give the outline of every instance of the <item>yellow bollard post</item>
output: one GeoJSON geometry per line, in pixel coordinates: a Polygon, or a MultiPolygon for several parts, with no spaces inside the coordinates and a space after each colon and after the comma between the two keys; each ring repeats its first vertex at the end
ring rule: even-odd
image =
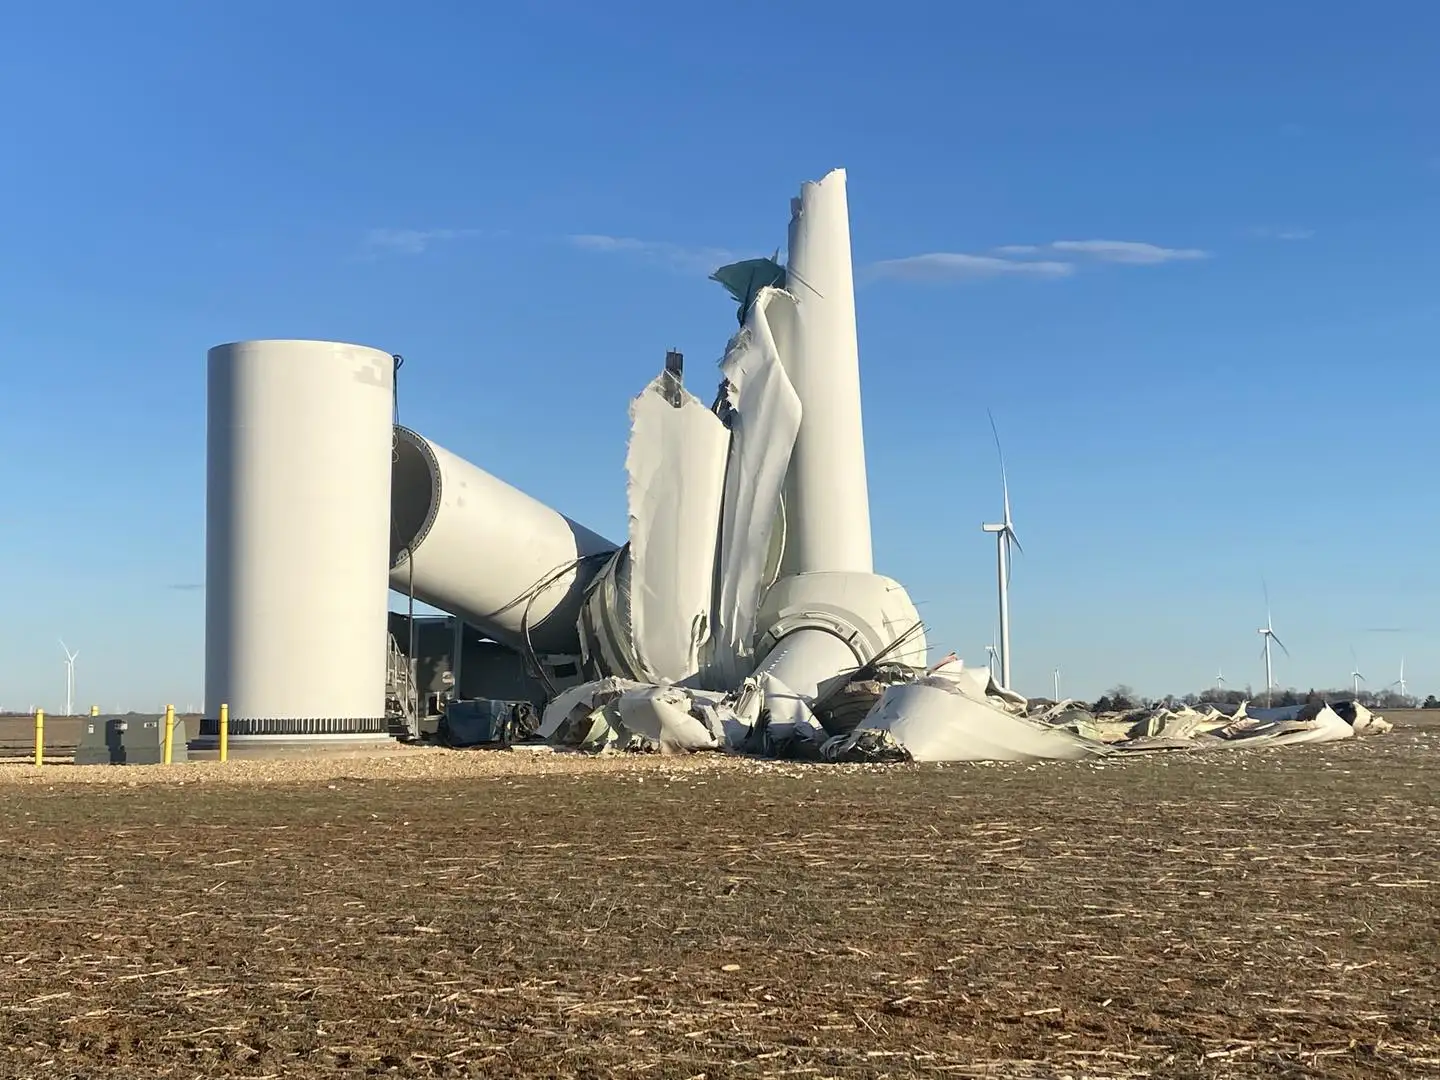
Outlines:
{"type": "Polygon", "coordinates": [[[219,708],[219,719],[218,723],[219,739],[219,762],[226,762],[228,758],[228,735],[229,717],[228,704],[222,703],[219,708]]]}
{"type": "Polygon", "coordinates": [[[167,705],[165,712],[165,721],[163,751],[163,765],[172,765],[173,740],[175,717],[174,705],[167,705]]]}
{"type": "Polygon", "coordinates": [[[43,766],[44,750],[44,725],[45,715],[43,709],[37,709],[35,713],[35,750],[34,763],[38,767],[43,766]]]}
{"type": "Polygon", "coordinates": [[[90,717],[98,717],[100,713],[99,705],[92,705],[90,709],[90,717]]]}

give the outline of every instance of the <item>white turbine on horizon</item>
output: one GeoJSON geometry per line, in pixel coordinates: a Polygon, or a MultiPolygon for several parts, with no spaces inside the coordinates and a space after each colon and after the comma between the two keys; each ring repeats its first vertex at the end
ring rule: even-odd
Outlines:
{"type": "Polygon", "coordinates": [[[1023,551],[1014,530],[1008,493],[1008,480],[1003,457],[1003,453],[993,415],[987,410],[995,441],[1002,475],[1003,519],[999,524],[982,524],[983,531],[995,534],[997,539],[997,564],[999,615],[999,647],[1000,685],[1008,689],[1011,684],[1011,662],[1009,608],[1010,547],[1012,542],[1016,550],[1023,551]]]}
{"type": "Polygon", "coordinates": [[[1054,688],[1054,695],[1053,699],[1056,703],[1060,701],[1060,668],[1056,667],[1053,672],[1054,688]]]}
{"type": "Polygon", "coordinates": [[[1406,689],[1406,682],[1404,672],[1404,658],[1402,655],[1400,665],[1400,676],[1398,680],[1390,685],[1393,687],[1398,687],[1401,697],[1405,697],[1407,692],[1406,689]]]}
{"type": "Polygon", "coordinates": [[[73,715],[73,702],[75,690],[75,661],[78,656],[78,652],[72,652],[61,638],[60,644],[66,655],[65,665],[66,669],[66,702],[64,715],[68,717],[73,715]]]}
{"type": "Polygon", "coordinates": [[[1266,687],[1266,707],[1270,707],[1272,703],[1272,692],[1274,685],[1271,646],[1272,639],[1277,646],[1289,656],[1288,649],[1274,632],[1268,595],[1268,586],[1265,586],[1265,591],[1267,614],[1267,624],[1257,631],[1263,637],[1263,655],[1265,667],[1266,687]]]}
{"type": "Polygon", "coordinates": [[[1352,659],[1352,672],[1350,673],[1352,680],[1354,698],[1358,702],[1360,695],[1360,683],[1366,681],[1365,676],[1358,670],[1358,660],[1352,647],[1351,651],[1352,659]]]}
{"type": "Polygon", "coordinates": [[[993,682],[996,674],[995,670],[998,653],[997,646],[993,643],[987,645],[985,650],[987,655],[987,669],[993,682]]]}

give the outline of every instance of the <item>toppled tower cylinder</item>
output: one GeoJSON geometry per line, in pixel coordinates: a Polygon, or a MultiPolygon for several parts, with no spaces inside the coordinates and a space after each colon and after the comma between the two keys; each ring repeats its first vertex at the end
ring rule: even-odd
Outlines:
{"type": "Polygon", "coordinates": [[[493,639],[517,651],[574,655],[580,651],[577,621],[585,588],[617,548],[613,543],[412,430],[396,426],[392,483],[393,505],[388,563],[391,588],[458,616],[493,639]]]}
{"type": "Polygon", "coordinates": [[[229,705],[231,739],[384,738],[394,361],[392,354],[360,345],[308,340],[262,340],[216,346],[208,353],[206,691],[206,727],[212,730],[222,702],[229,705]]]}

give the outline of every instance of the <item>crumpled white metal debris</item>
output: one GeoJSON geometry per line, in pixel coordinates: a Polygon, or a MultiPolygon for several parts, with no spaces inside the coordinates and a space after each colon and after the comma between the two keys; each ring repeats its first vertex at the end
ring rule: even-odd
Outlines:
{"type": "Polygon", "coordinates": [[[1374,713],[1358,701],[1338,704],[1335,709],[1351,726],[1356,735],[1384,734],[1393,730],[1393,724],[1374,713]]]}
{"type": "Polygon", "coordinates": [[[1057,726],[1047,725],[1006,708],[1013,695],[991,695],[988,672],[975,672],[957,666],[944,668],[887,688],[872,710],[853,731],[826,744],[822,755],[830,761],[892,757],[928,762],[996,760],[1072,760],[1108,753],[1106,745],[1057,726]],[[981,684],[976,674],[984,674],[987,683],[981,684]]]}
{"type": "Polygon", "coordinates": [[[557,697],[546,711],[540,734],[556,743],[583,750],[624,749],[673,753],[710,750],[806,756],[827,761],[915,761],[920,762],[1074,760],[1117,754],[1275,747],[1329,742],[1392,730],[1387,721],[1345,702],[1349,720],[1328,704],[1249,712],[1243,704],[1230,716],[1214,708],[1150,709],[1093,718],[1066,701],[1027,716],[1026,700],[995,685],[986,670],[950,663],[925,672],[892,670],[866,714],[843,733],[827,731],[807,700],[767,673],[746,680],[740,691],[728,693],[643,684],[612,678],[577,687],[557,697]]]}
{"type": "Polygon", "coordinates": [[[802,415],[801,403],[782,365],[771,325],[772,311],[789,319],[794,298],[774,288],[763,288],[749,308],[741,331],[731,340],[721,365],[723,401],[731,434],[729,466],[726,470],[711,667],[718,685],[736,685],[753,667],[757,617],[763,592],[773,583],[779,560],[773,556],[776,540],[784,541],[781,495],[802,415]]]}
{"type": "Polygon", "coordinates": [[[783,534],[782,490],[800,421],[801,407],[780,360],[768,319],[793,303],[787,293],[763,287],[722,359],[720,397],[712,411],[684,388],[677,373],[668,370],[651,382],[631,406],[632,433],[627,459],[630,540],[595,579],[580,619],[581,646],[592,668],[649,682],[736,688],[752,672],[761,597],[778,570],[783,534]]]}
{"type": "Polygon", "coordinates": [[[655,682],[683,682],[700,674],[702,651],[710,639],[712,600],[729,434],[720,419],[666,371],[652,381],[631,405],[632,437],[628,453],[630,534],[630,616],[633,645],[642,677],[655,682]]]}
{"type": "Polygon", "coordinates": [[[1391,725],[1355,703],[1319,704],[1272,709],[1252,709],[1244,702],[1229,714],[1212,706],[1141,709],[1095,717],[1069,701],[1046,708],[1037,718],[1103,743],[1116,751],[1200,750],[1205,749],[1275,746],[1330,742],[1365,734],[1378,734],[1391,730],[1391,725]]]}
{"type": "Polygon", "coordinates": [[[742,747],[761,713],[762,694],[753,680],[734,693],[695,690],[672,685],[655,686],[613,676],[570,688],[551,701],[544,711],[538,735],[552,744],[582,751],[631,750],[670,753],[742,747]]]}

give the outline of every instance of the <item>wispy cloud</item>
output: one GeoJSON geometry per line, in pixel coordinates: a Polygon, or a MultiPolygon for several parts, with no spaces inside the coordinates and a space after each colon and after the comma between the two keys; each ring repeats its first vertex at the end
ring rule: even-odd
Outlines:
{"type": "Polygon", "coordinates": [[[690,247],[664,241],[652,241],[598,234],[576,234],[568,237],[568,242],[579,249],[599,253],[625,255],[658,265],[679,273],[708,273],[725,264],[741,257],[731,250],[717,247],[690,247]]]}
{"type": "Polygon", "coordinates": [[[1009,276],[1037,278],[1060,278],[1074,274],[1075,267],[1072,263],[1049,260],[1016,260],[990,255],[944,252],[938,252],[876,262],[869,267],[869,276],[908,281],[963,281],[1009,276]]]}
{"type": "Polygon", "coordinates": [[[370,252],[412,256],[419,255],[437,243],[479,235],[482,230],[472,229],[431,229],[377,228],[369,230],[365,237],[365,246],[370,252]]]}
{"type": "Polygon", "coordinates": [[[167,586],[168,589],[178,591],[198,591],[206,589],[204,583],[175,583],[167,586]]]}
{"type": "Polygon", "coordinates": [[[1095,240],[1062,240],[1053,242],[1048,246],[1049,250],[1093,258],[1099,261],[1135,265],[1150,265],[1170,262],[1203,259],[1209,256],[1208,252],[1193,248],[1171,248],[1143,242],[1099,239],[1095,240]]]}
{"type": "Polygon", "coordinates": [[[1308,240],[1314,237],[1315,233],[1314,229],[1293,227],[1258,226],[1251,230],[1252,235],[1262,238],[1284,241],[1301,241],[1308,240]]]}
{"type": "Polygon", "coordinates": [[[1020,244],[1004,245],[993,249],[996,253],[1007,257],[1036,255],[1042,253],[1060,253],[1072,256],[1083,256],[1097,261],[1135,265],[1151,265],[1169,262],[1209,258],[1209,252],[1192,248],[1171,248],[1143,242],[1101,239],[1091,240],[1062,240],[1044,244],[1020,244]]]}
{"type": "Polygon", "coordinates": [[[1103,240],[1063,240],[1040,244],[1013,244],[998,246],[986,254],[940,252],[881,261],[870,266],[867,273],[873,277],[918,281],[959,281],[1006,277],[1053,279],[1070,277],[1079,271],[1084,262],[1148,265],[1207,258],[1209,252],[1191,248],[1171,248],[1143,242],[1103,240]]]}

